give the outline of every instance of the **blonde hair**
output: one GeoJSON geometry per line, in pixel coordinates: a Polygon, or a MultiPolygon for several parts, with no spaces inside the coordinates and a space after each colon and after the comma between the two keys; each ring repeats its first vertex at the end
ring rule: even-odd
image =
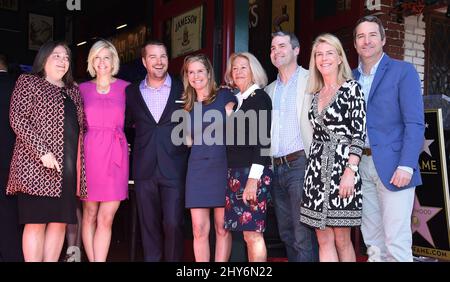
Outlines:
{"type": "Polygon", "coordinates": [[[87,70],[92,77],[96,77],[96,72],[93,66],[93,63],[94,59],[102,49],[106,48],[110,51],[112,58],[112,68],[111,75],[115,75],[118,73],[120,64],[120,60],[118,54],[118,53],[115,47],[110,41],[103,39],[94,43],[89,52],[88,58],[87,61],[88,65],[87,70]]]}
{"type": "Polygon", "coordinates": [[[318,36],[313,43],[310,60],[309,67],[309,73],[310,71],[307,93],[315,93],[319,91],[324,85],[323,77],[317,68],[316,65],[315,55],[317,46],[322,43],[326,43],[334,47],[337,51],[337,53],[340,58],[342,62],[338,66],[338,83],[341,84],[347,80],[353,78],[352,72],[348,62],[340,40],[335,36],[329,33],[325,33],[318,36]]]}
{"type": "Polygon", "coordinates": [[[208,78],[208,82],[207,86],[209,95],[207,99],[202,102],[206,105],[211,103],[215,100],[217,93],[217,85],[214,79],[214,73],[212,65],[210,61],[205,54],[198,54],[185,57],[181,72],[181,77],[183,78],[184,92],[182,96],[182,100],[184,101],[184,109],[189,112],[193,109],[196,98],[196,90],[190,85],[188,77],[188,68],[190,64],[195,62],[199,62],[204,65],[207,72],[208,78]]]}
{"type": "Polygon", "coordinates": [[[224,79],[227,85],[231,87],[236,88],[236,86],[232,78],[232,66],[235,60],[240,57],[246,59],[249,63],[251,73],[252,77],[252,82],[256,84],[261,88],[263,88],[268,84],[268,79],[265,71],[260,63],[254,55],[248,52],[242,52],[240,53],[235,53],[231,54],[227,62],[226,70],[224,75],[224,79]]]}

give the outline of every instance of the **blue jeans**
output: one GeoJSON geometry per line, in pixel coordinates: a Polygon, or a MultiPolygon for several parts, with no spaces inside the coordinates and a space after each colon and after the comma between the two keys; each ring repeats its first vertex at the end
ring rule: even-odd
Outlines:
{"type": "Polygon", "coordinates": [[[274,165],[274,170],[273,187],[271,192],[274,204],[274,208],[277,220],[279,231],[279,235],[285,246],[288,258],[288,261],[301,262],[314,262],[318,261],[318,244],[315,230],[307,226],[300,222],[300,207],[305,171],[306,156],[302,156],[298,159],[287,164],[274,165]]]}

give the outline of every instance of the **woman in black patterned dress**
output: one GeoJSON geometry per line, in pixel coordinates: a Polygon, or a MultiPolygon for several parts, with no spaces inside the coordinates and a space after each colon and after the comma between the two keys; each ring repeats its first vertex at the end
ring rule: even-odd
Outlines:
{"type": "Polygon", "coordinates": [[[19,222],[25,225],[22,239],[24,258],[26,262],[49,262],[58,261],[63,244],[66,225],[77,223],[76,210],[77,190],[82,198],[86,196],[86,190],[84,168],[84,155],[82,150],[83,122],[84,118],[82,101],[77,87],[73,81],[70,64],[71,56],[70,50],[65,43],[49,41],[41,47],[34,61],[32,74],[24,74],[19,77],[12,96],[10,110],[10,122],[17,137],[12,160],[7,190],[7,194],[18,194],[19,222]]]}
{"type": "Polygon", "coordinates": [[[365,138],[365,101],[360,88],[356,81],[352,79],[351,71],[341,44],[338,38],[330,34],[324,34],[317,37],[313,45],[310,63],[310,70],[309,93],[315,93],[309,116],[314,130],[312,143],[306,169],[301,208],[301,222],[315,228],[319,243],[319,253],[320,261],[355,261],[355,255],[351,240],[351,226],[360,226],[362,205],[361,180],[358,170],[358,166],[365,138]]]}

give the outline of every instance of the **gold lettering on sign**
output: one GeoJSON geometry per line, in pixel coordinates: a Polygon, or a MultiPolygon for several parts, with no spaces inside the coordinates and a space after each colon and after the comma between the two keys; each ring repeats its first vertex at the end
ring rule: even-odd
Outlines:
{"type": "Polygon", "coordinates": [[[202,40],[202,24],[203,8],[204,7],[200,6],[175,17],[172,18],[171,43],[171,52],[172,58],[174,58],[190,53],[194,52],[202,48],[201,44],[202,40]]]}
{"type": "Polygon", "coordinates": [[[437,171],[437,165],[436,160],[422,160],[420,164],[420,169],[425,172],[428,171],[433,171],[433,172],[437,171]]]}
{"type": "Polygon", "coordinates": [[[118,52],[119,58],[122,63],[127,63],[133,61],[141,56],[140,52],[141,46],[145,43],[147,31],[145,26],[140,26],[128,32],[121,33],[118,35],[114,36],[111,40],[118,52]]]}

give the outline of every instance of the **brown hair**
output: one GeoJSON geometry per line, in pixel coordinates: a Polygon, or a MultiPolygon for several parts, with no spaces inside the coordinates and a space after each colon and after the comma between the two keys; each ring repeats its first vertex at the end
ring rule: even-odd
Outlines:
{"type": "Polygon", "coordinates": [[[290,41],[291,46],[292,44],[292,49],[299,48],[300,48],[300,43],[298,38],[294,33],[290,32],[280,31],[276,31],[271,34],[272,38],[279,36],[288,36],[290,41]]]}
{"type": "Polygon", "coordinates": [[[0,54],[0,68],[2,68],[2,67],[6,69],[7,69],[8,65],[8,62],[6,56],[2,54],[0,54]]]}
{"type": "Polygon", "coordinates": [[[195,62],[199,62],[205,66],[208,76],[208,86],[207,84],[209,94],[207,99],[203,103],[207,105],[211,103],[215,100],[217,93],[217,85],[214,79],[214,73],[212,65],[210,61],[206,55],[202,54],[198,54],[185,57],[181,72],[181,76],[183,80],[184,92],[182,98],[184,102],[184,109],[189,112],[193,109],[196,98],[196,91],[190,84],[188,78],[188,68],[191,63],[195,62]]]}
{"type": "Polygon", "coordinates": [[[161,41],[152,39],[145,42],[143,46],[142,44],[141,51],[141,57],[144,58],[145,58],[146,54],[146,47],[150,45],[161,46],[165,49],[167,56],[168,56],[167,52],[167,48],[165,44],[161,41]]]}
{"type": "Polygon", "coordinates": [[[375,16],[369,15],[363,17],[358,20],[353,31],[353,36],[354,42],[356,39],[356,30],[359,25],[364,22],[372,22],[377,24],[379,28],[379,32],[382,40],[385,38],[385,30],[381,20],[377,17],[375,16]]]}
{"type": "Polygon", "coordinates": [[[34,60],[31,73],[36,75],[42,78],[46,78],[45,67],[46,63],[48,59],[56,47],[61,46],[65,49],[69,58],[69,66],[68,70],[62,78],[63,83],[64,82],[65,86],[69,88],[73,86],[74,82],[72,74],[71,54],[71,50],[65,42],[59,41],[48,41],[41,46],[34,60]]]}

